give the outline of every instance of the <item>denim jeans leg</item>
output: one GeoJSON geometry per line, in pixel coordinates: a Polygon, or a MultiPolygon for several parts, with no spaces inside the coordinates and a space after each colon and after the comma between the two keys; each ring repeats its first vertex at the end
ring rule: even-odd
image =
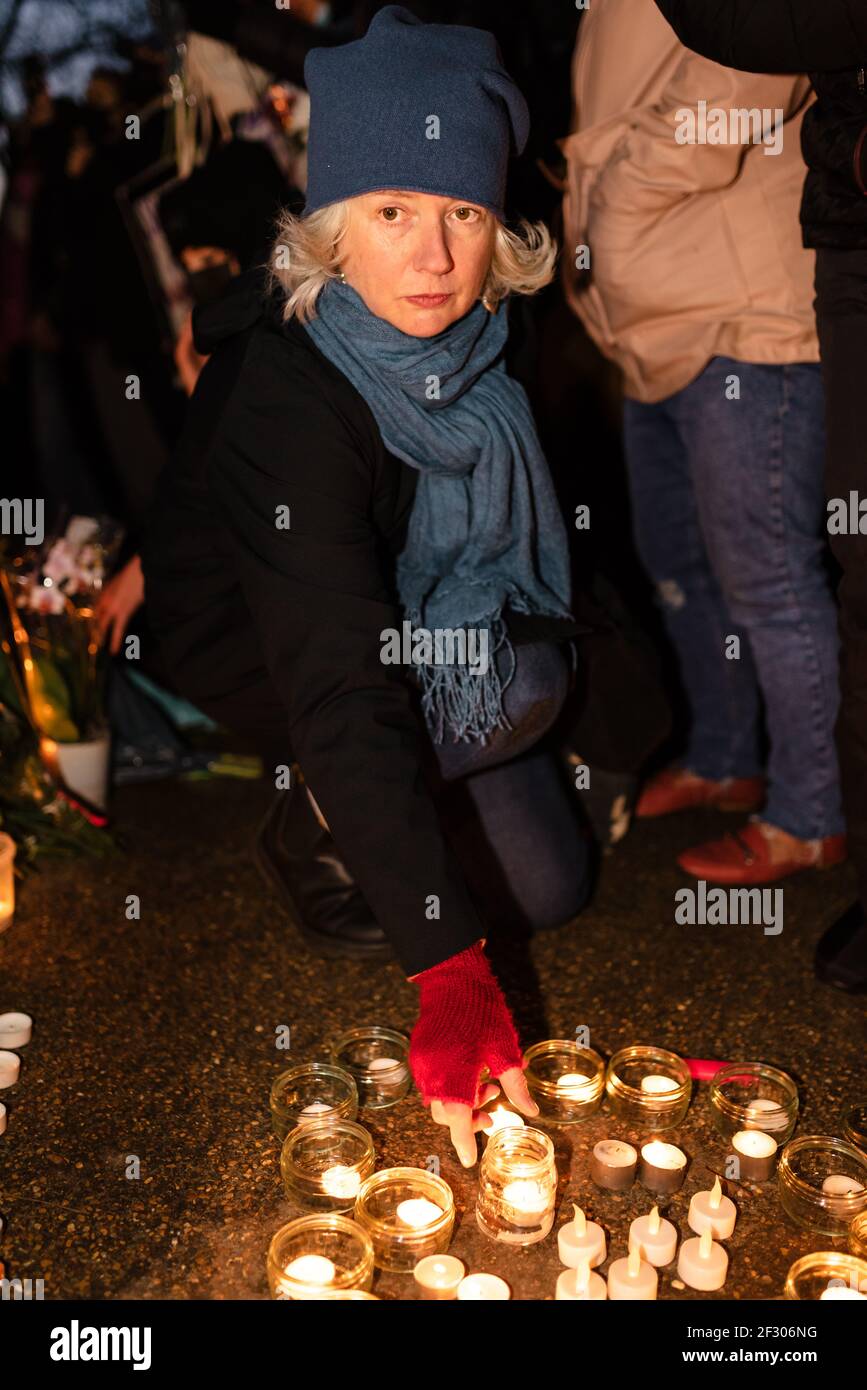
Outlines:
{"type": "Polygon", "coordinates": [[[764,699],[769,744],[768,797],[762,818],[802,839],[841,833],[844,828],[833,730],[838,706],[838,645],[835,606],[825,565],[823,473],[824,436],[822,388],[819,364],[763,365],[716,358],[678,401],[678,423],[690,457],[701,527],[712,565],[732,617],[746,631],[764,699]],[[725,385],[733,375],[739,379],[739,399],[730,399],[725,385]]]}
{"type": "Polygon", "coordinates": [[[676,410],[683,393],[652,405],[626,400],[624,411],[624,439],[637,550],[656,588],[669,638],[674,647],[692,721],[683,764],[702,776],[715,780],[756,775],[762,770],[760,748],[761,709],[757,680],[748,651],[740,663],[725,659],[726,636],[737,631],[711,567],[700,526],[688,451],[677,425],[676,410]]]}

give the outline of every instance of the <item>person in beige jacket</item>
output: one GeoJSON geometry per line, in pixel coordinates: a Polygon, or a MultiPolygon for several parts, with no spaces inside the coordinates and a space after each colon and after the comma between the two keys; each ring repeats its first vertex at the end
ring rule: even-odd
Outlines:
{"type": "Polygon", "coordinates": [[[677,861],[686,871],[718,883],[759,884],[846,857],[833,729],[838,704],[835,608],[823,564],[823,402],[812,299],[813,253],[801,247],[797,211],[804,176],[799,127],[812,95],[807,77],[740,73],[701,58],[682,46],[652,0],[594,0],[580,27],[573,68],[574,132],[562,142],[568,168],[564,221],[567,298],[600,350],[621,368],[624,394],[624,441],[638,551],[656,586],[692,716],[683,760],[649,780],[638,803],[637,816],[653,816],[698,805],[757,812],[739,832],[687,851],[677,861]],[[763,758],[762,707],[768,734],[767,766],[763,758]]]}

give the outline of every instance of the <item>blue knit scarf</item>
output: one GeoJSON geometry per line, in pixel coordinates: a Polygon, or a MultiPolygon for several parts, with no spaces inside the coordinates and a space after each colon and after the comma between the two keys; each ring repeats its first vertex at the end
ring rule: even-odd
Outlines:
{"type": "Polygon", "coordinates": [[[332,280],[317,300],[317,317],[305,326],[319,350],[350,380],[370,407],[387,449],[420,472],[404,548],[397,565],[398,591],[405,615],[415,629],[488,629],[488,670],[483,676],[466,664],[418,665],[426,721],[434,740],[441,743],[445,727],[458,739],[485,739],[497,727],[508,728],[502,698],[515,667],[506,624],[506,609],[568,619],[570,596],[568,545],[563,521],[524,389],[506,373],[503,352],[508,332],[505,306],[491,315],[480,302],[460,320],[433,338],[409,336],[372,313],[350,285],[332,280]]]}

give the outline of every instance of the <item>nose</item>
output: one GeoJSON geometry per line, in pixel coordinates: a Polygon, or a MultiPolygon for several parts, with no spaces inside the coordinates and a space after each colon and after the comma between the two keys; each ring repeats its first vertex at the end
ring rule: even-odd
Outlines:
{"type": "Polygon", "coordinates": [[[419,228],[418,241],[414,258],[414,268],[420,272],[436,275],[445,275],[454,268],[454,261],[450,253],[446,230],[441,219],[437,217],[421,224],[419,228]]]}

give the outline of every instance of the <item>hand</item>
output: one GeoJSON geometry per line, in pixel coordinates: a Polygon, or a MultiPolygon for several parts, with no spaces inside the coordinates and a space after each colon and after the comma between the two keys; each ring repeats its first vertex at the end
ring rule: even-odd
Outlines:
{"type": "Polygon", "coordinates": [[[491,1083],[480,1089],[480,1073],[486,1065],[492,1077],[499,1077],[508,1098],[524,1115],[533,1116],[539,1111],[529,1094],[522,1070],[522,1054],[510,1012],[480,943],[476,944],[415,977],[420,988],[420,1016],[411,1037],[409,1062],[424,1104],[430,1104],[434,1121],[448,1126],[453,1144],[464,1167],[472,1166],[478,1157],[474,1133],[490,1127],[491,1120],[481,1109],[500,1089],[491,1083]]]}
{"type": "Polygon", "coordinates": [[[101,639],[104,643],[110,632],[109,649],[114,656],[119,652],[130,618],[144,601],[144,579],[140,558],[137,554],[105,585],[95,606],[95,616],[101,639]]]}

